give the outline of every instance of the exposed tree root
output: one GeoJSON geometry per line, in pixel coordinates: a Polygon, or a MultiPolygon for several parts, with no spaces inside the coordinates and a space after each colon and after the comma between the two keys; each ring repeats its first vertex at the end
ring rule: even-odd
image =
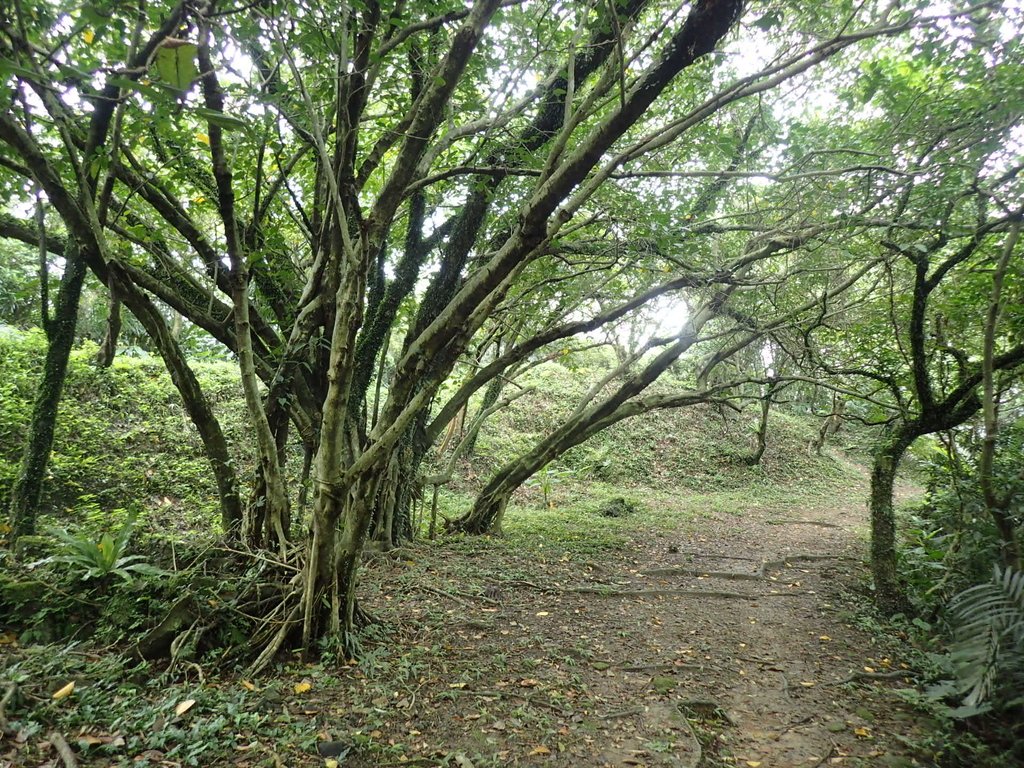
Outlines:
{"type": "Polygon", "coordinates": [[[589,587],[577,587],[573,588],[562,588],[554,591],[570,593],[592,594],[599,597],[619,598],[638,597],[658,597],[665,596],[707,598],[736,599],[757,600],[768,597],[792,597],[812,594],[804,592],[779,592],[763,594],[710,590],[667,589],[621,590],[608,590],[589,587]]]}
{"type": "Polygon", "coordinates": [[[645,576],[686,576],[716,578],[727,580],[759,580],[765,578],[761,571],[752,573],[723,571],[711,571],[693,568],[673,567],[651,569],[641,573],[645,576]]]}
{"type": "Polygon", "coordinates": [[[727,555],[704,552],[693,550],[681,550],[677,549],[673,551],[671,550],[673,554],[680,554],[708,559],[748,561],[757,562],[760,558],[747,556],[727,555]]]}
{"type": "Polygon", "coordinates": [[[668,671],[686,669],[690,669],[697,670],[706,668],[704,665],[685,663],[666,662],[668,663],[643,664],[629,665],[621,665],[614,668],[627,672],[639,672],[668,671]]]}
{"type": "Polygon", "coordinates": [[[70,746],[60,733],[53,731],[46,738],[58,754],[64,764],[65,768],[78,768],[78,762],[70,746]]]}
{"type": "Polygon", "coordinates": [[[483,690],[451,689],[455,692],[480,698],[493,699],[513,698],[521,700],[531,705],[543,707],[551,710],[564,717],[569,717],[574,714],[572,711],[564,709],[555,703],[538,697],[511,691],[483,690]]]}
{"type": "Polygon", "coordinates": [[[896,679],[904,677],[908,677],[912,675],[911,670],[894,670],[885,672],[876,672],[856,671],[839,680],[826,683],[828,685],[841,685],[857,681],[866,680],[883,680],[896,679]]]}
{"type": "Polygon", "coordinates": [[[598,716],[598,719],[607,720],[619,719],[644,714],[644,707],[635,707],[629,709],[612,712],[598,716]]]}
{"type": "Polygon", "coordinates": [[[300,623],[300,605],[294,605],[288,614],[254,662],[249,666],[249,674],[255,675],[263,671],[276,657],[288,637],[300,623]]]}
{"type": "MultiPolygon", "coordinates": [[[[769,571],[780,570],[790,566],[793,562],[815,562],[819,561],[853,559],[837,555],[795,554],[776,560],[762,560],[756,571],[750,572],[714,571],[690,567],[666,567],[651,569],[643,572],[643,576],[687,576],[717,578],[727,580],[758,580],[765,579],[769,571]]],[[[753,558],[730,558],[757,561],[753,558]]]]}
{"type": "Polygon", "coordinates": [[[718,720],[723,721],[732,726],[736,725],[735,721],[721,705],[719,702],[708,699],[693,699],[679,702],[677,706],[682,711],[691,713],[692,716],[703,720],[718,720]]]}
{"type": "Polygon", "coordinates": [[[513,584],[530,588],[548,594],[590,594],[599,597],[617,598],[674,596],[679,597],[711,598],[756,600],[767,597],[789,597],[813,594],[804,592],[775,592],[763,594],[734,592],[717,590],[663,589],[622,590],[591,586],[563,587],[544,586],[521,580],[503,582],[507,585],[513,584]]]}
{"type": "Polygon", "coordinates": [[[419,590],[428,592],[451,600],[461,605],[468,607],[473,607],[473,600],[479,601],[489,605],[496,606],[500,604],[498,601],[484,595],[479,595],[468,593],[451,591],[447,591],[421,584],[415,584],[413,588],[419,590]]]}

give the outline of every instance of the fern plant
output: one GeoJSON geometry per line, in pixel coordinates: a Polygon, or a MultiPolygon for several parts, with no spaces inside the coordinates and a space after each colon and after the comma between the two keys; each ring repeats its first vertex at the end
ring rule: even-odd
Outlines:
{"type": "Polygon", "coordinates": [[[72,534],[60,529],[51,529],[49,533],[61,542],[64,552],[41,561],[35,565],[52,562],[68,564],[78,570],[83,581],[91,579],[101,580],[112,575],[116,575],[128,582],[136,575],[161,575],[163,571],[145,562],[142,555],[127,555],[127,549],[134,525],[134,519],[129,519],[115,536],[105,531],[97,541],[85,536],[72,534]]]}
{"type": "Polygon", "coordinates": [[[995,566],[993,578],[988,582],[974,586],[957,595],[950,604],[950,613],[955,629],[950,658],[957,677],[957,692],[964,696],[963,705],[969,711],[981,712],[988,702],[998,702],[1003,708],[1024,704],[1024,610],[1024,571],[995,566]]]}

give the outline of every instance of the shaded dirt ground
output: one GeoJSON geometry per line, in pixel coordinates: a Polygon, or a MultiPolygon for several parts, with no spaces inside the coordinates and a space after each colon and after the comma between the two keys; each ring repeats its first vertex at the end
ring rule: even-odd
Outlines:
{"type": "MultiPolygon", "coordinates": [[[[391,761],[462,765],[717,766],[917,765],[909,749],[919,725],[892,691],[913,683],[890,638],[876,637],[855,623],[863,545],[864,510],[860,495],[824,507],[727,514],[700,520],[675,533],[636,531],[628,545],[597,560],[540,545],[530,552],[517,552],[495,541],[450,543],[426,553],[405,549],[398,560],[372,568],[377,613],[409,616],[401,641],[412,648],[406,684],[369,702],[378,725],[362,732],[389,749],[391,761]]],[[[360,721],[350,711],[347,725],[321,735],[345,740],[360,721]]],[[[380,765],[381,754],[361,758],[355,752],[344,765],[380,765]]]]}

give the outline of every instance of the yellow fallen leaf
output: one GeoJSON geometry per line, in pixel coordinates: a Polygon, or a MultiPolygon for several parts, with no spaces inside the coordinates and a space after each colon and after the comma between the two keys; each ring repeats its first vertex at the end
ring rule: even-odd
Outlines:
{"type": "Polygon", "coordinates": [[[293,689],[296,694],[302,694],[307,692],[311,690],[313,686],[312,683],[307,680],[303,680],[302,682],[295,684],[293,689]]]}
{"type": "Polygon", "coordinates": [[[535,747],[529,752],[529,756],[547,755],[551,754],[551,750],[547,747],[543,745],[540,745],[535,747]]]}
{"type": "Polygon", "coordinates": [[[819,636],[819,640],[825,642],[830,641],[832,637],[822,634],[824,635],[819,636]]]}
{"type": "Polygon", "coordinates": [[[813,681],[800,681],[800,685],[804,687],[813,687],[817,684],[813,681]]]}
{"type": "Polygon", "coordinates": [[[550,615],[549,612],[545,611],[540,611],[535,614],[535,616],[540,617],[544,617],[550,615]]]}
{"type": "Polygon", "coordinates": [[[867,738],[871,736],[870,729],[865,727],[859,727],[853,730],[858,737],[867,738]]]}
{"type": "Polygon", "coordinates": [[[251,692],[256,690],[256,686],[251,682],[243,679],[239,682],[245,689],[251,692]]]}
{"type": "Polygon", "coordinates": [[[191,699],[187,699],[178,703],[175,709],[175,713],[177,716],[181,716],[190,710],[195,704],[197,700],[191,699]]]}
{"type": "Polygon", "coordinates": [[[55,700],[61,700],[71,695],[75,688],[75,683],[73,680],[55,692],[52,697],[55,700]]]}
{"type": "Polygon", "coordinates": [[[85,29],[82,34],[83,39],[88,45],[92,45],[94,41],[95,37],[95,33],[90,29],[85,29]]]}
{"type": "Polygon", "coordinates": [[[467,687],[467,683],[463,682],[455,683],[447,685],[451,689],[463,689],[467,687]]]}
{"type": "Polygon", "coordinates": [[[868,666],[864,666],[863,668],[865,672],[870,673],[874,673],[875,669],[872,667],[868,666]]]}
{"type": "Polygon", "coordinates": [[[762,761],[748,760],[744,763],[750,768],[758,768],[762,765],[762,761]]]}
{"type": "Polygon", "coordinates": [[[336,759],[332,758],[326,758],[325,761],[325,768],[339,768],[339,763],[336,759]]]}

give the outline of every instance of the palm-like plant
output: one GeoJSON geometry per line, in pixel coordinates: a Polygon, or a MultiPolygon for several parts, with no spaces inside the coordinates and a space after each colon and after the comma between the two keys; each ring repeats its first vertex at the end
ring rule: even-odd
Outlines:
{"type": "Polygon", "coordinates": [[[143,561],[143,556],[126,554],[127,548],[134,526],[134,519],[129,519],[115,536],[105,531],[97,541],[85,536],[77,536],[60,529],[53,529],[49,532],[64,545],[64,553],[47,558],[39,563],[52,562],[69,564],[79,570],[83,581],[91,579],[103,579],[111,575],[116,575],[128,582],[137,574],[148,575],[159,575],[163,571],[143,561]]]}
{"type": "Polygon", "coordinates": [[[996,566],[992,580],[972,587],[957,595],[949,606],[955,627],[954,642],[950,656],[957,676],[957,692],[965,696],[963,703],[966,708],[978,709],[985,703],[999,699],[1002,706],[1014,706],[1024,703],[1024,624],[1024,571],[996,566]]]}

